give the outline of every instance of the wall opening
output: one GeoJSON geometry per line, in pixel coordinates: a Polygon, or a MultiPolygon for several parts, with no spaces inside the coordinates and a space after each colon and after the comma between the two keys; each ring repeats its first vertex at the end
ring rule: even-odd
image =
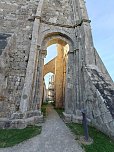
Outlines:
{"type": "Polygon", "coordinates": [[[49,45],[51,46],[47,47],[47,54],[45,59],[44,57],[44,64],[48,63],[50,61],[57,56],[57,44],[52,44],[54,45],[49,45]]]}
{"type": "Polygon", "coordinates": [[[54,39],[47,42],[47,55],[45,59],[44,60],[44,71],[43,69],[44,77],[44,81],[47,91],[47,100],[52,101],[50,100],[55,101],[55,106],[59,108],[64,108],[65,93],[66,75],[67,59],[68,59],[69,45],[64,41],[60,39],[54,39]]]}
{"type": "Polygon", "coordinates": [[[45,83],[45,88],[43,89],[45,89],[44,93],[45,91],[44,98],[44,102],[46,102],[50,103],[50,102],[54,103],[55,101],[55,89],[54,91],[55,87],[54,88],[55,83],[54,85],[55,79],[55,75],[53,73],[49,72],[49,73],[45,75],[44,79],[45,83]]]}

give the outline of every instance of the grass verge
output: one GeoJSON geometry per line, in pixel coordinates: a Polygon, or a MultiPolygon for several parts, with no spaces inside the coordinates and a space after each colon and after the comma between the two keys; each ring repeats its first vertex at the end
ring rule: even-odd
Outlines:
{"type": "Polygon", "coordinates": [[[37,126],[28,126],[27,128],[23,129],[0,129],[0,148],[10,147],[20,143],[37,135],[41,133],[41,127],[37,126]]]}
{"type": "Polygon", "coordinates": [[[55,109],[61,118],[63,118],[63,114],[64,110],[63,108],[55,108],[55,109]]]}
{"type": "Polygon", "coordinates": [[[44,103],[43,103],[41,107],[41,111],[42,111],[44,117],[46,117],[46,109],[49,104],[48,103],[48,102],[44,103]]]}
{"type": "MultiPolygon", "coordinates": [[[[83,145],[84,148],[86,152],[114,152],[114,141],[113,141],[107,136],[101,132],[96,129],[92,127],[89,127],[89,133],[90,137],[94,140],[93,144],[89,145],[83,145]]],[[[72,123],[68,123],[67,125],[76,136],[76,137],[84,135],[83,126],[80,124],[72,123]]]]}
{"type": "MultiPolygon", "coordinates": [[[[109,137],[93,127],[90,127],[89,125],[89,135],[93,140],[94,141],[93,144],[89,145],[82,145],[82,146],[85,150],[87,152],[114,152],[114,141],[109,138],[109,137]]],[[[80,136],[83,136],[84,134],[84,132],[82,124],[70,123],[65,124],[70,128],[70,129],[76,136],[76,140],[78,140],[80,136]]],[[[63,113],[64,109],[56,108],[55,109],[61,118],[63,118],[63,113]]]]}

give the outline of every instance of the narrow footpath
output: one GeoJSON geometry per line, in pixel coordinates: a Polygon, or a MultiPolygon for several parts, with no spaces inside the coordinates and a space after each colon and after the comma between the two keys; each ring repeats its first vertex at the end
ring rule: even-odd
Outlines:
{"type": "Polygon", "coordinates": [[[77,142],[75,139],[75,138],[65,124],[61,119],[57,113],[53,108],[52,106],[48,106],[47,111],[48,111],[48,115],[46,121],[43,125],[42,129],[42,133],[39,135],[33,138],[15,146],[11,148],[0,149],[0,152],[83,152],[82,148],[81,147],[77,142]]]}

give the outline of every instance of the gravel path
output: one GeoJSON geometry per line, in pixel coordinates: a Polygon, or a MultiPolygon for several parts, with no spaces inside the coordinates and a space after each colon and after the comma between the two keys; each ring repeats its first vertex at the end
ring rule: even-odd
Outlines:
{"type": "Polygon", "coordinates": [[[42,133],[39,135],[18,145],[11,148],[0,149],[0,152],[83,152],[82,148],[80,146],[76,141],[74,137],[65,124],[60,118],[57,113],[53,108],[54,107],[49,106],[47,110],[48,110],[48,116],[45,123],[43,124],[42,133]]]}

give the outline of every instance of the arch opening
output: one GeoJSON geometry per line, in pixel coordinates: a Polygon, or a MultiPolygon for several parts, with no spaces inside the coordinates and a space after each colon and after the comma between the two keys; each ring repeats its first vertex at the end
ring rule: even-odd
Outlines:
{"type": "Polygon", "coordinates": [[[54,103],[55,101],[55,89],[54,91],[55,87],[54,88],[55,83],[54,85],[55,79],[55,75],[52,73],[50,72],[44,76],[44,102],[46,103],[50,103],[50,102],[54,103]]]}
{"type": "Polygon", "coordinates": [[[43,76],[45,81],[44,82],[44,86],[46,86],[46,83],[49,85],[45,88],[47,88],[47,92],[49,96],[47,96],[47,100],[45,101],[50,100],[55,101],[55,106],[58,108],[64,108],[65,98],[65,94],[66,76],[66,72],[68,56],[69,48],[70,48],[68,43],[65,40],[65,39],[58,37],[51,37],[47,38],[44,40],[44,44],[46,44],[42,46],[47,48],[44,50],[46,50],[50,47],[52,47],[52,50],[48,50],[47,53],[47,59],[44,60],[43,72],[43,76]],[[45,77],[49,72],[53,73],[48,81],[48,83],[46,82],[45,77]],[[54,54],[55,56],[49,60],[48,58],[48,54],[51,54],[51,51],[55,53],[54,54]],[[57,53],[54,52],[56,51],[57,53]]]}

